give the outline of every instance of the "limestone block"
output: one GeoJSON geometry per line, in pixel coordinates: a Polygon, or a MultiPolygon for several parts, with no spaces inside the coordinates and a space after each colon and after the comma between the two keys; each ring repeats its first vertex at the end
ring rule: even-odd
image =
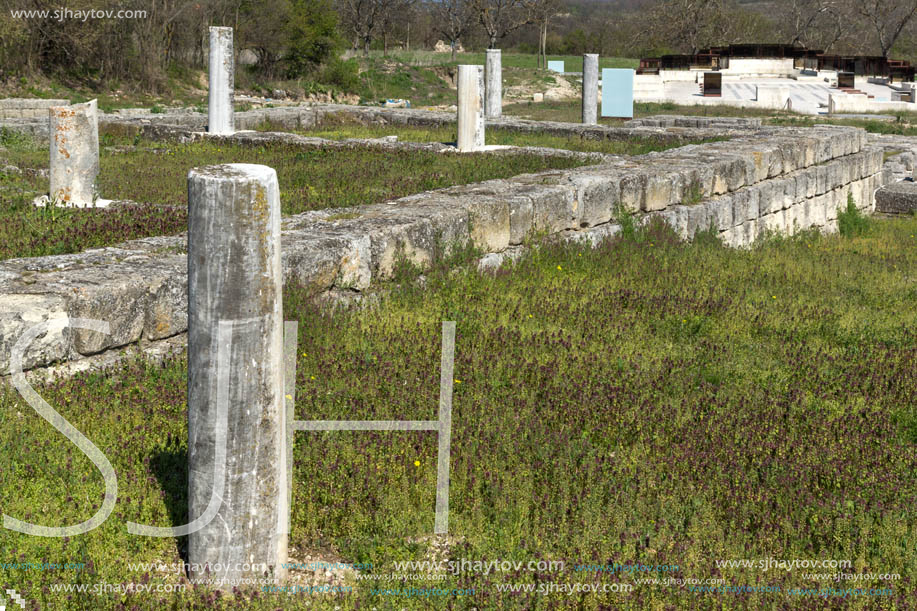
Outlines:
{"type": "Polygon", "coordinates": [[[807,168],[814,165],[816,163],[818,147],[818,141],[813,138],[806,138],[800,142],[804,145],[803,160],[803,167],[807,168]]]}
{"type": "Polygon", "coordinates": [[[677,205],[671,209],[674,213],[675,231],[682,240],[689,240],[689,235],[688,229],[689,225],[689,206],[677,205]]]}
{"type": "Polygon", "coordinates": [[[827,190],[835,189],[844,184],[842,169],[842,162],[838,161],[827,165],[827,173],[826,186],[827,190]]]}
{"type": "Polygon", "coordinates": [[[823,195],[828,189],[828,171],[826,165],[820,165],[816,167],[816,195],[823,195]]]}
{"type": "Polygon", "coordinates": [[[781,140],[779,143],[779,149],[781,153],[783,165],[781,173],[786,174],[793,172],[800,166],[799,159],[801,149],[795,141],[789,140],[781,140]]]}
{"type": "Polygon", "coordinates": [[[515,188],[514,193],[525,196],[531,199],[533,205],[532,212],[532,229],[537,232],[553,233],[578,227],[579,222],[578,203],[576,199],[576,191],[572,186],[564,185],[546,185],[533,184],[515,188]]]}
{"type": "Polygon", "coordinates": [[[772,233],[785,233],[785,222],[783,210],[779,210],[760,218],[760,220],[764,223],[765,231],[772,233]]]}
{"type": "Polygon", "coordinates": [[[811,228],[814,224],[812,221],[812,203],[808,200],[804,200],[796,204],[799,210],[797,216],[800,222],[800,229],[807,230],[811,228]]]}
{"type": "Polygon", "coordinates": [[[729,229],[733,226],[733,199],[731,195],[730,195],[710,201],[712,215],[711,216],[714,220],[716,228],[720,231],[725,231],[729,229]]]}
{"type": "Polygon", "coordinates": [[[150,262],[147,269],[152,271],[158,267],[156,276],[152,277],[149,286],[150,297],[144,314],[143,337],[149,340],[159,340],[179,334],[187,330],[187,279],[183,271],[187,271],[187,261],[185,256],[173,256],[163,261],[150,262]]]}
{"type": "Polygon", "coordinates": [[[471,237],[474,244],[486,252],[500,252],[509,246],[511,229],[509,204],[506,200],[491,191],[466,187],[457,187],[449,190],[449,194],[455,196],[455,203],[468,211],[471,230],[471,237]]]}
{"type": "Polygon", "coordinates": [[[774,181],[768,180],[761,183],[758,189],[759,195],[759,216],[763,216],[771,213],[782,206],[782,189],[780,192],[780,199],[777,198],[774,181]]]}
{"type": "Polygon", "coordinates": [[[754,150],[751,154],[754,166],[754,182],[756,183],[767,179],[770,165],[770,150],[765,148],[764,148],[754,150]]]}
{"type": "Polygon", "coordinates": [[[76,351],[83,355],[95,354],[109,348],[127,345],[140,339],[146,320],[146,312],[151,299],[148,284],[142,275],[132,275],[128,267],[108,266],[95,270],[89,269],[65,273],[74,283],[73,293],[68,296],[68,314],[74,318],[84,318],[101,320],[109,323],[111,333],[107,336],[92,330],[73,329],[73,345],[76,351]]]}
{"type": "Polygon", "coordinates": [[[816,164],[821,164],[833,158],[831,147],[831,140],[822,132],[819,137],[816,155],[816,164]]]}
{"type": "Polygon", "coordinates": [[[741,234],[737,233],[733,227],[726,230],[719,233],[719,237],[723,244],[728,247],[735,248],[740,247],[739,238],[741,234]]]}
{"type": "Polygon", "coordinates": [[[732,194],[731,198],[732,206],[732,225],[735,226],[743,224],[748,219],[748,193],[751,189],[744,189],[732,194]]]}
{"type": "Polygon", "coordinates": [[[0,294],[0,376],[9,374],[11,351],[16,342],[30,329],[39,323],[50,322],[51,326],[47,331],[39,335],[24,351],[22,365],[24,370],[65,359],[68,355],[71,341],[71,328],[67,326],[68,317],[65,300],[60,296],[49,294],[0,294]]]}
{"type": "Polygon", "coordinates": [[[752,245],[758,237],[758,220],[749,220],[741,225],[740,228],[744,234],[744,241],[745,245],[752,245]]]}
{"type": "Polygon", "coordinates": [[[576,190],[576,198],[582,211],[580,222],[581,227],[595,226],[610,221],[621,198],[621,179],[612,172],[606,171],[604,172],[576,172],[571,175],[570,180],[576,190]]]}
{"type": "Polygon", "coordinates": [[[787,209],[795,203],[796,187],[796,183],[794,178],[790,177],[781,180],[783,188],[783,200],[781,206],[783,209],[787,209]]]}
{"type": "Polygon", "coordinates": [[[826,225],[832,221],[837,219],[838,210],[831,196],[827,194],[820,196],[825,211],[826,225]]]}
{"type": "Polygon", "coordinates": [[[795,190],[794,201],[800,201],[808,197],[807,193],[808,189],[808,174],[804,171],[800,171],[794,174],[793,179],[795,182],[795,190]]]}
{"type": "Polygon", "coordinates": [[[745,220],[756,220],[760,215],[759,206],[760,206],[759,202],[761,191],[759,188],[753,188],[745,190],[746,198],[746,213],[745,220]]]}
{"type": "Polygon", "coordinates": [[[687,215],[687,231],[688,239],[692,239],[696,233],[708,229],[710,220],[708,216],[706,205],[699,204],[686,207],[687,215]]]}
{"type": "Polygon", "coordinates": [[[644,204],[648,178],[648,172],[637,171],[623,175],[620,184],[621,193],[620,200],[620,204],[624,211],[631,212],[636,212],[645,209],[644,204]]]}
{"type": "Polygon", "coordinates": [[[643,210],[647,212],[663,210],[672,203],[676,201],[676,193],[680,189],[674,184],[680,180],[680,176],[677,174],[661,173],[655,174],[648,175],[643,204],[643,210]]]}
{"type": "Polygon", "coordinates": [[[811,225],[820,227],[824,225],[826,221],[826,210],[824,206],[824,202],[819,198],[813,198],[808,200],[807,201],[809,218],[811,225]]]}
{"type": "Polygon", "coordinates": [[[783,150],[778,146],[775,145],[770,156],[770,164],[768,170],[768,177],[771,178],[781,175],[784,171],[783,150]]]}

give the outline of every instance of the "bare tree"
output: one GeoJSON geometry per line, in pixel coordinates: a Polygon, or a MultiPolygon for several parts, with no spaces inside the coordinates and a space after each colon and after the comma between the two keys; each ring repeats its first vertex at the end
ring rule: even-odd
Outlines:
{"type": "Polygon", "coordinates": [[[538,68],[547,68],[546,51],[547,35],[549,23],[553,18],[561,12],[562,7],[561,0],[524,0],[526,9],[529,14],[531,21],[537,25],[538,29],[538,68]]]}
{"type": "Polygon", "coordinates": [[[851,19],[844,0],[783,0],[779,5],[790,17],[782,30],[787,40],[792,44],[800,44],[810,49],[818,49],[829,51],[842,39],[846,37],[856,25],[856,19],[851,19]]]}
{"type": "Polygon", "coordinates": [[[477,15],[471,4],[471,0],[433,0],[430,4],[430,9],[434,17],[434,25],[435,31],[443,36],[450,44],[452,60],[455,60],[457,43],[468,31],[474,25],[477,15]]]}
{"type": "Polygon", "coordinates": [[[874,32],[882,56],[886,58],[904,29],[917,12],[917,0],[851,0],[856,13],[867,20],[874,32]]]}
{"type": "Polygon", "coordinates": [[[496,48],[497,42],[508,34],[525,25],[531,23],[531,17],[529,12],[526,8],[525,0],[469,0],[479,22],[484,29],[488,39],[488,48],[496,48]]]}
{"type": "Polygon", "coordinates": [[[362,46],[364,55],[368,55],[370,45],[381,21],[383,4],[381,0],[339,0],[339,9],[342,25],[347,29],[353,43],[353,48],[356,49],[362,46]]]}
{"type": "Polygon", "coordinates": [[[655,34],[670,45],[695,54],[703,47],[712,41],[723,15],[723,0],[660,0],[651,10],[647,22],[651,24],[655,34]]]}

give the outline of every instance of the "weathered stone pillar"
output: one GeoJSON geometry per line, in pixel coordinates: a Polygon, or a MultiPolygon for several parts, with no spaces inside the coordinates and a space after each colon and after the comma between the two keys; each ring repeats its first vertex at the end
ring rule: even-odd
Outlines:
{"type": "Polygon", "coordinates": [[[209,87],[208,110],[208,133],[225,134],[234,132],[233,106],[234,72],[233,30],[229,27],[209,27],[209,87]]]}
{"type": "Polygon", "coordinates": [[[502,82],[501,49],[486,49],[485,76],[485,117],[492,118],[500,117],[502,113],[502,82]]]}
{"type": "Polygon", "coordinates": [[[483,66],[473,65],[458,65],[458,73],[457,92],[458,96],[457,137],[457,148],[461,151],[470,151],[481,150],[484,146],[485,140],[484,107],[483,66]]]}
{"type": "Polygon", "coordinates": [[[598,85],[598,74],[599,58],[598,54],[583,54],[583,80],[582,103],[582,124],[593,125],[597,123],[598,85]]]}
{"type": "Polygon", "coordinates": [[[270,570],[275,579],[283,576],[287,553],[286,527],[288,499],[283,382],[281,229],[278,181],[274,170],[263,165],[231,164],[191,169],[188,179],[189,218],[188,241],[188,344],[189,522],[216,511],[214,518],[189,535],[188,562],[202,569],[193,578],[210,578],[212,586],[229,589],[243,578],[262,578],[270,570]]]}
{"type": "Polygon", "coordinates": [[[97,104],[96,99],[85,103],[66,106],[50,107],[49,112],[50,171],[50,198],[52,205],[56,202],[68,206],[83,207],[92,206],[98,195],[96,180],[99,173],[99,146],[97,104]]]}

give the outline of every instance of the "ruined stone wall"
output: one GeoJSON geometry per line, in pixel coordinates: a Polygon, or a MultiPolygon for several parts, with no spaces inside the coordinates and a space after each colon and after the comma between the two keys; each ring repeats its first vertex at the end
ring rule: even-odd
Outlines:
{"type": "Polygon", "coordinates": [[[48,109],[52,107],[69,105],[69,100],[63,99],[42,99],[20,98],[8,98],[4,99],[0,99],[0,120],[24,120],[28,121],[37,120],[43,120],[47,122],[49,116],[48,109]]]}
{"type": "MultiPolygon", "coordinates": [[[[637,126],[626,129],[693,138],[699,133],[728,134],[732,140],[683,147],[636,157],[598,156],[596,164],[569,170],[555,170],[416,194],[390,202],[345,209],[314,211],[283,218],[283,279],[306,285],[316,295],[330,291],[362,291],[391,276],[399,252],[418,265],[430,261],[439,245],[471,241],[487,253],[503,253],[519,247],[533,234],[548,234],[564,239],[594,241],[619,230],[614,220],[621,211],[632,212],[640,223],[660,216],[687,239],[712,226],[729,245],[746,246],[770,231],[786,233],[813,227],[834,231],[837,212],[851,192],[860,208],[872,211],[875,189],[883,185],[883,149],[868,144],[865,131],[841,127],[793,128],[727,127],[676,127],[676,119],[659,121],[666,127],[637,126]]],[[[43,320],[55,320],[57,326],[34,342],[26,354],[26,370],[63,362],[79,363],[134,343],[174,341],[187,329],[187,284],[186,235],[144,239],[79,254],[0,261],[0,371],[7,372],[11,346],[28,327],[43,320]],[[62,327],[68,316],[106,320],[111,326],[111,335],[62,327]]],[[[277,139],[308,144],[315,140],[287,134],[244,133],[219,137],[243,143],[277,139]]],[[[166,127],[172,137],[208,137],[193,134],[193,128],[166,127]]],[[[567,125],[568,133],[580,133],[583,126],[567,125]]]]}

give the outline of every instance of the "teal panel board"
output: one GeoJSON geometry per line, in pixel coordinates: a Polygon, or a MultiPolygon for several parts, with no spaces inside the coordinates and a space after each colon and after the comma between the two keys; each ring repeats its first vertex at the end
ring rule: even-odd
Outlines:
{"type": "Polygon", "coordinates": [[[634,69],[608,69],[602,69],[601,98],[601,117],[633,118],[634,88],[634,69]]]}

